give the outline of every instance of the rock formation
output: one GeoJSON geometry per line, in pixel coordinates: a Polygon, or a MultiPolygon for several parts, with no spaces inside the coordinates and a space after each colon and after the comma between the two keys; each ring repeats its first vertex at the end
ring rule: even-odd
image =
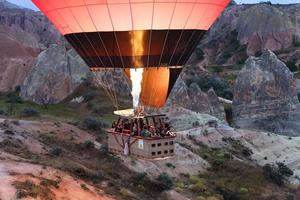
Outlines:
{"type": "Polygon", "coordinates": [[[204,39],[200,43],[199,47],[205,52],[205,56],[206,63],[230,64],[234,64],[242,62],[249,56],[252,56],[261,51],[262,49],[267,48],[273,51],[278,51],[279,57],[285,61],[291,60],[291,58],[285,54],[293,54],[296,49],[300,49],[296,42],[299,40],[300,24],[298,21],[300,16],[300,4],[284,5],[272,5],[264,3],[248,5],[247,4],[230,6],[223,13],[210,30],[204,39]]]}
{"type": "Polygon", "coordinates": [[[24,80],[28,74],[31,68],[33,62],[39,52],[39,44],[37,40],[30,34],[24,31],[17,29],[13,27],[9,27],[2,25],[0,25],[0,71],[0,91],[5,91],[12,90],[18,85],[22,85],[24,80]]]}
{"type": "Polygon", "coordinates": [[[166,104],[166,107],[182,107],[196,112],[201,113],[209,114],[223,120],[225,119],[225,115],[217,96],[212,88],[207,91],[207,93],[203,92],[200,88],[196,83],[193,83],[188,87],[181,77],[179,77],[172,91],[166,104]]]}
{"type": "Polygon", "coordinates": [[[26,100],[30,100],[35,102],[44,104],[60,102],[62,100],[72,92],[81,81],[81,78],[87,74],[89,70],[84,62],[73,49],[69,50],[66,49],[65,46],[59,45],[52,45],[47,49],[40,53],[40,54],[35,61],[32,68],[21,89],[21,96],[26,100]]]}
{"type": "Polygon", "coordinates": [[[255,128],[275,132],[280,134],[293,135],[300,135],[300,106],[298,98],[297,98],[296,85],[293,75],[285,65],[285,64],[276,57],[276,55],[269,50],[265,50],[260,57],[252,57],[248,58],[243,69],[239,73],[234,86],[234,96],[232,108],[233,112],[233,121],[235,126],[246,128],[255,128]]]}
{"type": "Polygon", "coordinates": [[[8,2],[4,0],[0,0],[0,5],[0,69],[0,91],[4,91],[13,90],[17,85],[22,85],[31,70],[34,61],[43,48],[44,50],[50,43],[59,43],[61,37],[56,30],[41,13],[32,11],[28,9],[24,9],[8,2]]]}

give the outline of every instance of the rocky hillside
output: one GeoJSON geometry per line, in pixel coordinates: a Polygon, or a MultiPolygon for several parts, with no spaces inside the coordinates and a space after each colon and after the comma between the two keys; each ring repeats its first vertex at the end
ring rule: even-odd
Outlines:
{"type": "Polygon", "coordinates": [[[246,5],[235,5],[228,7],[206,35],[203,41],[200,43],[199,48],[204,51],[204,57],[201,53],[198,58],[205,57],[203,63],[208,64],[232,64],[243,63],[248,56],[259,54],[263,48],[267,48],[273,51],[286,61],[293,60],[299,61],[300,54],[299,50],[300,46],[300,25],[299,21],[300,15],[300,4],[284,5],[271,5],[267,3],[259,3],[261,4],[246,5]]]}
{"type": "Polygon", "coordinates": [[[41,104],[57,103],[66,97],[67,94],[71,94],[74,90],[79,84],[89,71],[88,67],[86,65],[76,52],[72,49],[68,50],[63,45],[59,45],[53,44],[48,48],[40,53],[32,64],[31,69],[22,86],[21,91],[21,95],[23,99],[30,100],[36,102],[43,103],[41,104]]]}
{"type": "Polygon", "coordinates": [[[276,57],[276,55],[269,50],[264,50],[260,57],[251,57],[247,59],[245,65],[239,73],[234,86],[234,95],[232,108],[233,114],[234,125],[244,128],[255,128],[278,133],[281,134],[299,136],[300,120],[300,114],[299,116],[300,106],[299,101],[297,96],[296,83],[292,72],[287,68],[285,64],[276,57]]]}
{"type": "MultiPolygon", "coordinates": [[[[29,118],[24,116],[13,119],[0,119],[0,198],[4,200],[19,199],[40,199],[47,200],[64,199],[68,200],[99,199],[108,200],[112,199],[179,200],[189,200],[198,199],[202,200],[263,199],[297,199],[299,192],[299,138],[291,138],[263,132],[239,130],[229,127],[210,115],[197,113],[183,108],[178,107],[167,112],[174,129],[178,131],[178,136],[175,145],[175,156],[156,160],[145,160],[121,155],[117,156],[109,154],[107,150],[107,141],[103,128],[106,124],[95,117],[97,126],[88,126],[95,123],[87,119],[77,122],[65,123],[61,121],[49,121],[41,115],[29,118]],[[275,161],[280,163],[281,168],[276,167],[275,161]],[[288,184],[293,182],[293,187],[288,184]]],[[[72,111],[77,113],[77,106],[72,111]]]]}

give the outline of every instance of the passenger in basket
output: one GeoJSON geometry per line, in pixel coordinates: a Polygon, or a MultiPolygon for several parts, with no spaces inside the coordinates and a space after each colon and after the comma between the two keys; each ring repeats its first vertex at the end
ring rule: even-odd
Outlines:
{"type": "Polygon", "coordinates": [[[116,128],[117,124],[117,122],[115,120],[112,124],[112,128],[116,128]]]}
{"type": "Polygon", "coordinates": [[[155,137],[158,136],[156,132],[156,130],[154,126],[150,126],[150,131],[151,137],[155,137]]]}
{"type": "Polygon", "coordinates": [[[148,129],[147,125],[145,125],[142,130],[141,132],[141,136],[145,138],[148,138],[150,135],[150,133],[148,129]]]}
{"type": "Polygon", "coordinates": [[[163,131],[165,136],[170,136],[171,134],[170,130],[170,126],[167,122],[165,125],[165,127],[164,131],[163,131]]]}
{"type": "Polygon", "coordinates": [[[138,135],[138,129],[136,124],[135,122],[132,129],[133,135],[138,135]]]}
{"type": "Polygon", "coordinates": [[[122,133],[124,127],[123,122],[124,121],[120,122],[116,128],[116,132],[118,132],[122,133]]]}

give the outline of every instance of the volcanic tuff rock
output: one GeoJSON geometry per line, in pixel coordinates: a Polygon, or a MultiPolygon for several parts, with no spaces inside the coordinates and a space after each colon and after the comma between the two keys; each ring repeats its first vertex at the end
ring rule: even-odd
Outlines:
{"type": "Polygon", "coordinates": [[[9,90],[14,89],[15,86],[23,84],[23,82],[31,68],[32,63],[39,52],[39,44],[37,40],[30,34],[24,31],[18,29],[14,27],[8,27],[0,24],[0,87],[0,91],[5,91],[9,90]]]}
{"type": "Polygon", "coordinates": [[[255,128],[275,132],[280,134],[293,135],[300,135],[299,131],[300,129],[300,105],[297,96],[295,81],[293,77],[293,73],[289,71],[285,64],[276,57],[276,55],[269,50],[265,50],[260,57],[251,57],[246,61],[245,65],[238,75],[234,87],[234,96],[232,108],[233,112],[233,121],[235,126],[246,128],[255,128]]]}
{"type": "Polygon", "coordinates": [[[203,92],[200,88],[196,83],[193,83],[188,87],[181,77],[179,77],[170,95],[166,104],[166,107],[181,107],[197,112],[202,113],[209,114],[218,118],[222,120],[226,118],[225,117],[224,112],[220,103],[217,96],[212,88],[207,91],[207,93],[203,92]]]}
{"type": "Polygon", "coordinates": [[[52,103],[56,103],[62,100],[76,88],[81,81],[81,78],[87,74],[89,70],[84,62],[73,49],[67,51],[64,45],[52,45],[47,49],[42,52],[37,58],[32,68],[21,89],[21,94],[22,98],[36,102],[44,104],[52,103]]]}
{"type": "MultiPolygon", "coordinates": [[[[258,52],[265,48],[271,49],[273,51],[277,51],[277,54],[286,53],[293,53],[295,49],[299,49],[297,42],[300,31],[300,4],[284,5],[272,5],[264,3],[248,5],[248,4],[229,6],[212,27],[206,36],[200,43],[199,48],[203,49],[207,63],[216,64],[234,64],[241,62],[250,55],[254,55],[258,52]]],[[[285,57],[283,61],[288,61],[290,57],[285,57]]]]}
{"type": "Polygon", "coordinates": [[[47,47],[51,44],[55,43],[59,43],[61,41],[61,37],[56,29],[48,20],[42,13],[33,11],[29,9],[22,8],[10,3],[5,0],[0,0],[0,25],[4,25],[8,27],[14,27],[17,32],[21,30],[26,32],[32,35],[41,45],[41,47],[47,47]]]}
{"type": "Polygon", "coordinates": [[[28,75],[31,69],[35,59],[41,51],[41,50],[45,48],[51,43],[58,43],[61,38],[55,29],[41,13],[32,11],[28,9],[24,9],[8,2],[4,0],[0,0],[0,5],[0,76],[0,91],[4,91],[13,90],[18,85],[22,85],[25,79],[28,75]]]}

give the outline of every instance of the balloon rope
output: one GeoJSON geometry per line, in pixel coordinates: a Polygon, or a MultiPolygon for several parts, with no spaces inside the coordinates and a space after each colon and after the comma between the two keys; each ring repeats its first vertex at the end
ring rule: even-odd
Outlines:
{"type": "MultiPolygon", "coordinates": [[[[77,41],[80,47],[81,50],[82,48],[82,50],[79,51],[82,51],[83,49],[83,52],[88,55],[87,49],[85,47],[81,42],[80,38],[79,40],[76,34],[73,34],[73,35],[77,41]]],[[[74,16],[72,12],[70,13],[72,14],[74,19],[78,25],[85,36],[86,38],[89,42],[91,45],[91,43],[85,33],[82,29],[78,22],[74,16]]],[[[107,95],[111,100],[113,103],[114,105],[115,100],[112,98],[110,93],[108,93],[110,92],[106,90],[107,95]]],[[[93,59],[89,60],[92,61],[92,62],[96,67],[97,65],[93,59]]],[[[61,17],[62,21],[64,19],[59,12],[58,13],[61,17]]],[[[70,32],[74,32],[70,27],[69,25],[68,28],[72,31],[70,32]]],[[[101,59],[99,57],[100,62],[103,64],[101,59]]],[[[119,107],[117,106],[113,105],[116,107],[119,107]]],[[[66,24],[68,24],[67,22],[66,24]]]]}
{"type": "MultiPolygon", "coordinates": [[[[199,19],[198,23],[197,24],[197,30],[193,30],[192,34],[189,39],[182,53],[180,58],[179,59],[177,63],[181,60],[187,49],[187,48],[192,40],[192,39],[197,31],[198,29],[199,24],[202,22],[202,18],[204,17],[208,10],[208,7],[206,7],[206,9],[202,14],[202,15],[199,19]]],[[[197,41],[196,39],[195,45],[199,45],[197,43],[199,39],[203,36],[204,33],[202,31],[198,37],[197,41]]],[[[189,58],[190,57],[186,58],[184,62],[182,63],[186,63],[189,58]]],[[[189,51],[193,50],[192,51],[195,49],[190,48],[189,51]]]]}
{"type": "Polygon", "coordinates": [[[176,0],[175,5],[174,5],[171,17],[168,28],[167,33],[164,40],[163,47],[162,51],[161,52],[160,58],[158,64],[159,67],[161,65],[162,55],[163,55],[166,43],[169,33],[173,19],[173,18],[175,11],[175,10],[177,6],[177,0],[176,0]]]}
{"type": "Polygon", "coordinates": [[[193,4],[193,6],[186,20],[182,30],[181,29],[181,33],[179,39],[178,39],[175,47],[172,53],[172,55],[168,63],[169,66],[177,49],[181,39],[184,31],[185,31],[186,26],[190,18],[191,14],[192,14],[196,4],[197,0],[195,0],[193,4]]]}
{"type": "Polygon", "coordinates": [[[101,72],[99,71],[95,71],[97,72],[93,72],[94,76],[95,76],[96,82],[99,85],[97,86],[101,86],[111,101],[112,101],[113,105],[117,110],[118,108],[118,106],[115,101],[113,96],[110,91],[107,87],[108,87],[108,84],[106,80],[104,80],[103,76],[107,75],[105,74],[100,74],[101,72]]]}
{"type": "Polygon", "coordinates": [[[154,7],[155,3],[156,0],[153,1],[152,11],[151,26],[150,32],[150,36],[148,46],[148,50],[147,63],[147,67],[149,67],[150,52],[151,48],[152,36],[153,22],[154,17],[155,5],[154,7]]]}
{"type": "Polygon", "coordinates": [[[105,52],[111,64],[111,67],[114,67],[113,63],[111,59],[111,57],[110,57],[104,42],[99,32],[100,32],[97,27],[93,19],[89,9],[86,3],[86,0],[84,0],[84,3],[85,5],[91,20],[94,26],[97,31],[98,36],[101,42],[103,47],[104,47],[105,52]]]}
{"type": "Polygon", "coordinates": [[[87,40],[92,48],[96,56],[101,63],[103,67],[103,63],[101,59],[97,54],[97,52],[94,47],[92,43],[89,39],[84,30],[78,21],[73,12],[71,8],[70,10],[70,7],[66,1],[67,0],[64,0],[64,1],[67,6],[67,8],[70,12],[72,16],[81,30],[87,40]]]}

